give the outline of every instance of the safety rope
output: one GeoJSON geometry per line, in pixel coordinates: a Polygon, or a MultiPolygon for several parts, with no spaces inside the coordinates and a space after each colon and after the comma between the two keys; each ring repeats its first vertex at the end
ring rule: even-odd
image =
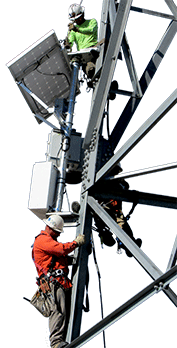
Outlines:
{"type": "MultiPolygon", "coordinates": [[[[101,276],[98,265],[96,257],[96,253],[94,244],[93,235],[91,232],[91,237],[92,247],[94,260],[97,272],[99,284],[100,301],[101,307],[101,313],[102,319],[104,318],[103,307],[102,293],[101,286],[101,276]]],[[[104,348],[106,348],[105,331],[103,331],[103,340],[104,348]]]]}
{"type": "Polygon", "coordinates": [[[135,208],[138,203],[138,201],[135,202],[134,201],[132,207],[127,215],[127,216],[123,219],[127,221],[131,218],[130,217],[132,214],[135,208]]]}
{"type": "Polygon", "coordinates": [[[87,266],[86,280],[85,289],[86,293],[85,302],[85,306],[83,303],[83,308],[84,312],[88,312],[90,311],[89,298],[88,292],[89,278],[89,271],[87,266]]]}
{"type": "Polygon", "coordinates": [[[110,133],[109,120],[109,100],[108,98],[107,102],[105,114],[106,118],[106,123],[107,131],[108,141],[110,137],[110,133]]]}
{"type": "Polygon", "coordinates": [[[68,210],[70,211],[70,203],[68,194],[66,185],[65,183],[64,190],[64,194],[66,194],[66,198],[68,206],[68,210]]]}

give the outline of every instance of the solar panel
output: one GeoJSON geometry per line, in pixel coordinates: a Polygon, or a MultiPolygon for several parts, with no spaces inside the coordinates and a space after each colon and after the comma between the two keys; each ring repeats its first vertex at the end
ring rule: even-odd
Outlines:
{"type": "MultiPolygon", "coordinates": [[[[39,115],[45,118],[50,116],[49,110],[46,110],[45,105],[49,108],[54,107],[56,98],[68,98],[69,94],[71,79],[71,70],[68,58],[66,52],[62,48],[54,31],[52,30],[42,38],[35,43],[11,61],[7,65],[20,90],[29,106],[31,110],[35,115],[39,115]],[[43,102],[42,105],[27,92],[28,89],[43,102]],[[22,86],[26,87],[26,91],[23,87],[22,86]]],[[[39,124],[42,121],[36,118],[39,124]]]]}

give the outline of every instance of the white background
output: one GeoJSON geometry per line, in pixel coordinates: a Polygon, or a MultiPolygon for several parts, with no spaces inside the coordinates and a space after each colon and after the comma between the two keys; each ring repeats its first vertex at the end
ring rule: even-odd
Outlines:
{"type": "MultiPolygon", "coordinates": [[[[32,169],[34,162],[45,161],[48,135],[51,130],[46,124],[38,125],[6,66],[8,62],[52,29],[54,29],[59,39],[64,39],[67,32],[69,1],[34,1],[26,2],[17,0],[7,2],[2,5],[3,13],[1,24],[1,139],[1,303],[1,332],[0,343],[7,347],[14,345],[27,348],[36,347],[40,348],[49,347],[48,334],[48,320],[44,318],[29,304],[23,300],[23,296],[31,298],[36,290],[35,278],[36,271],[31,258],[31,244],[44,225],[35,215],[28,210],[28,201],[32,169]]],[[[174,345],[176,340],[176,308],[166,296],[161,292],[144,303],[129,314],[106,330],[106,339],[107,347],[130,347],[143,348],[174,345]]],[[[97,257],[101,275],[104,306],[105,317],[153,281],[134,259],[127,258],[124,252],[121,256],[116,253],[116,246],[101,248],[98,234],[94,233],[97,257]]],[[[165,273],[176,234],[176,210],[138,205],[129,222],[136,238],[140,237],[143,241],[142,249],[161,270],[165,273]]],[[[177,122],[176,117],[177,107],[175,106],[121,163],[123,170],[128,171],[159,165],[176,161],[176,130],[177,122]]],[[[177,37],[175,37],[167,53],[126,131],[120,142],[119,147],[127,140],[176,88],[177,37]]],[[[132,52],[139,79],[140,78],[169,23],[169,20],[139,13],[131,12],[126,30],[129,44],[132,52]]],[[[177,197],[176,169],[161,173],[149,175],[128,180],[131,189],[177,197]]],[[[91,254],[89,262],[90,274],[90,312],[83,315],[81,334],[101,320],[97,275],[91,254]]],[[[81,86],[81,94],[77,98],[74,121],[74,128],[84,136],[89,116],[91,93],[85,93],[86,85],[81,86]]],[[[170,10],[163,0],[144,0],[134,1],[132,5],[170,14],[170,10]]],[[[118,81],[120,89],[132,90],[125,64],[124,60],[118,61],[115,77],[118,81]]],[[[111,102],[110,125],[112,129],[128,99],[118,95],[115,101],[111,102]]],[[[86,19],[95,18],[100,22],[102,0],[82,2],[86,9],[86,19]]],[[[69,201],[79,200],[80,186],[68,186],[69,201]]],[[[102,333],[84,346],[89,347],[103,347],[102,333]]],[[[69,242],[75,238],[75,231],[69,228],[60,240],[69,242]]],[[[128,213],[132,205],[124,204],[124,212],[128,213]]],[[[171,288],[177,292],[177,281],[171,283],[171,288]]]]}

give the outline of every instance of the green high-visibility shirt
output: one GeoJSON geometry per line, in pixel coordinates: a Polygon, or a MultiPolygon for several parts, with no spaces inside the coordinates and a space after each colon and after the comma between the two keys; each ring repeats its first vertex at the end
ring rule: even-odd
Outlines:
{"type": "Polygon", "coordinates": [[[80,25],[76,25],[76,26],[79,30],[79,32],[76,32],[72,30],[71,31],[68,36],[68,39],[72,47],[75,41],[77,48],[78,52],[79,51],[86,48],[91,47],[97,44],[98,27],[97,22],[95,19],[90,19],[92,20],[86,20],[80,25]]]}

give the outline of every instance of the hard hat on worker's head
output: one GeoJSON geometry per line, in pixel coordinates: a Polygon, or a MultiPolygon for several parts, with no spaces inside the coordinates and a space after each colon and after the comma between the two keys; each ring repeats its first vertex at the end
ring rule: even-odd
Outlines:
{"type": "Polygon", "coordinates": [[[48,217],[48,219],[43,219],[44,223],[48,226],[53,230],[60,233],[64,232],[63,230],[64,222],[63,218],[57,214],[53,214],[48,217]]]}
{"type": "Polygon", "coordinates": [[[82,6],[78,4],[74,3],[75,4],[70,5],[69,10],[69,14],[68,16],[70,21],[74,21],[83,15],[84,13],[85,8],[82,6]]]}

